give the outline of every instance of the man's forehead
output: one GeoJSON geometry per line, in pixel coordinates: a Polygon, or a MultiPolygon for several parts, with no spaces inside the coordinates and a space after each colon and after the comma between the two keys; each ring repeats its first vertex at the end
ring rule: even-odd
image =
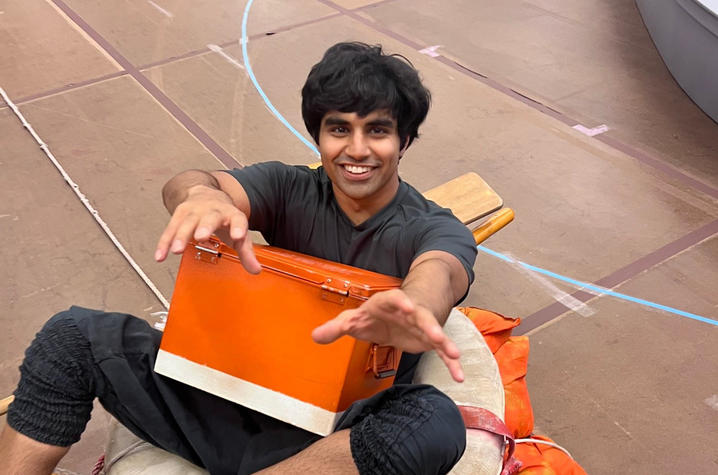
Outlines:
{"type": "Polygon", "coordinates": [[[360,116],[358,113],[354,112],[328,111],[323,117],[322,122],[327,122],[328,120],[332,122],[338,121],[347,122],[359,121],[369,123],[379,120],[384,121],[389,121],[394,125],[396,125],[396,120],[392,115],[390,111],[385,109],[381,109],[369,112],[366,116],[360,116]]]}

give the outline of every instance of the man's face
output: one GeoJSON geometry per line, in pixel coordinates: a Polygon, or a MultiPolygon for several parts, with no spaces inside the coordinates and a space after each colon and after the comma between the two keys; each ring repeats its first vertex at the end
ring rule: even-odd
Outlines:
{"type": "Polygon", "coordinates": [[[400,142],[396,121],[387,110],[377,110],[362,118],[353,112],[329,112],[323,117],[319,135],[319,149],[323,167],[333,183],[335,193],[341,205],[347,197],[356,205],[376,212],[393,198],[398,188],[398,166],[400,154],[400,142]]]}

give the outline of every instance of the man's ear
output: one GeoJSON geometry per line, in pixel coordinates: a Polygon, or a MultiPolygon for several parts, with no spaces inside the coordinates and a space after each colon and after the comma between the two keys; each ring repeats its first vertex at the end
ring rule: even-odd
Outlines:
{"type": "Polygon", "coordinates": [[[404,144],[400,150],[399,154],[399,158],[401,159],[404,153],[405,153],[409,146],[410,142],[410,137],[407,136],[404,142],[404,144]]]}

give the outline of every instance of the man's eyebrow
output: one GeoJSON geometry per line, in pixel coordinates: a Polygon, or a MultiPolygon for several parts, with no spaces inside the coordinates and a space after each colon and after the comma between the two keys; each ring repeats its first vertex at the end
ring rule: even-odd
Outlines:
{"type": "Polygon", "coordinates": [[[369,126],[378,126],[392,128],[396,126],[395,120],[383,118],[378,118],[374,120],[373,120],[368,123],[369,126]]]}
{"type": "MultiPolygon", "coordinates": [[[[375,126],[383,127],[392,128],[396,127],[396,123],[393,119],[387,118],[377,118],[370,121],[365,125],[372,127],[377,127],[375,126]]],[[[344,126],[349,124],[350,122],[347,120],[337,116],[328,116],[324,121],[324,126],[344,126]]]]}
{"type": "Polygon", "coordinates": [[[348,121],[336,116],[330,116],[325,119],[324,125],[327,126],[347,125],[348,121]]]}

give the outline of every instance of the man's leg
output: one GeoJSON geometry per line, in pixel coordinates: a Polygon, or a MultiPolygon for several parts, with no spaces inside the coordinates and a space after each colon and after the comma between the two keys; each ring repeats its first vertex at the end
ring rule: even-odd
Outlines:
{"type": "Polygon", "coordinates": [[[6,425],[0,438],[0,462],[4,473],[50,473],[72,444],[77,441],[89,418],[92,409],[91,378],[83,376],[90,372],[91,360],[89,345],[77,331],[51,320],[38,335],[26,352],[21,369],[21,379],[17,389],[14,402],[10,404],[6,425]]]}
{"type": "MultiPolygon", "coordinates": [[[[184,412],[189,412],[183,404],[184,400],[203,406],[200,402],[206,394],[184,386],[172,381],[165,381],[153,372],[154,361],[161,335],[144,321],[128,315],[102,312],[76,307],[53,316],[38,333],[26,352],[20,369],[21,377],[8,413],[7,426],[12,430],[0,443],[2,452],[20,453],[22,448],[40,448],[40,453],[50,454],[45,463],[52,464],[60,453],[79,440],[89,419],[95,397],[99,398],[105,409],[136,434],[151,443],[200,465],[215,460],[202,460],[195,450],[195,443],[183,435],[187,428],[183,423],[192,424],[197,415],[190,415],[183,420],[184,412]]],[[[210,420],[214,408],[210,400],[207,405],[210,420]]],[[[13,458],[18,464],[27,457],[13,458]]],[[[7,469],[22,471],[6,464],[7,469]]],[[[205,434],[195,431],[201,440],[205,434]]],[[[225,473],[231,473],[233,468],[227,468],[225,473]]]]}
{"type": "MultiPolygon", "coordinates": [[[[153,369],[161,334],[142,320],[125,314],[102,312],[74,307],[49,320],[28,348],[20,370],[21,378],[8,414],[8,431],[0,441],[0,450],[4,453],[23,454],[23,448],[37,449],[39,455],[54,447],[46,460],[49,465],[56,462],[81,435],[89,418],[94,398],[98,397],[104,408],[135,434],[152,444],[206,468],[214,474],[237,474],[239,465],[255,460],[262,464],[257,469],[269,466],[296,453],[320,437],[210,394],[156,374],[153,369]]],[[[0,458],[0,473],[11,468],[0,458]]]]}
{"type": "Polygon", "coordinates": [[[266,470],[265,474],[300,473],[403,475],[408,474],[443,474],[448,472],[460,458],[464,451],[466,442],[466,430],[461,416],[453,401],[433,387],[426,385],[398,385],[350,407],[338,424],[338,431],[310,446],[301,452],[266,470]]]}
{"type": "Polygon", "coordinates": [[[0,464],[3,474],[12,475],[24,475],[28,474],[49,475],[63,456],[67,453],[70,447],[59,447],[38,442],[16,431],[6,424],[0,436],[0,464]]]}
{"type": "MultiPolygon", "coordinates": [[[[21,369],[22,377],[8,415],[8,424],[13,430],[0,440],[0,450],[21,454],[15,447],[28,447],[26,438],[34,440],[42,453],[51,448],[44,459],[48,465],[63,455],[67,447],[78,440],[90,415],[93,400],[96,394],[107,410],[143,439],[218,473],[249,473],[273,465],[294,455],[318,439],[315,435],[156,374],[152,370],[160,335],[141,320],[122,314],[109,314],[74,307],[53,317],[40,332],[28,350],[21,369]],[[14,437],[17,430],[24,438],[14,437]]],[[[396,386],[350,407],[336,429],[351,429],[348,444],[344,435],[329,436],[322,444],[305,450],[337,450],[330,463],[339,470],[347,469],[347,461],[353,460],[360,473],[446,473],[460,457],[465,447],[465,430],[458,410],[450,399],[431,386],[396,386]]],[[[330,470],[323,462],[324,458],[304,457],[308,452],[286,462],[303,460],[316,463],[324,471],[330,470]]]]}
{"type": "Polygon", "coordinates": [[[257,473],[257,475],[266,475],[296,473],[321,473],[325,475],[357,475],[358,471],[352,457],[350,446],[350,430],[346,429],[334,433],[316,442],[299,453],[279,463],[257,473]]]}

